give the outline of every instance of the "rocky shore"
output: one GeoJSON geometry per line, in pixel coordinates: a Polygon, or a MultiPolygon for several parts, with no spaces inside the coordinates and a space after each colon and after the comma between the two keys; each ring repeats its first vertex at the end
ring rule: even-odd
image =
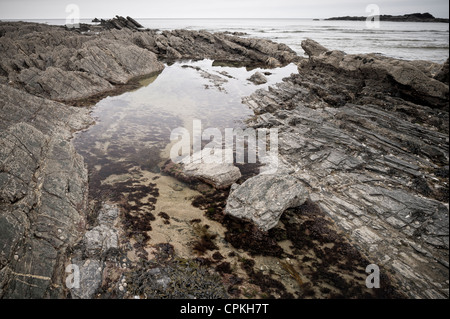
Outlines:
{"type": "MultiPolygon", "coordinates": [[[[302,44],[310,58],[302,58],[284,44],[220,33],[181,30],[167,31],[143,30],[130,20],[116,19],[136,27],[117,28],[105,23],[80,30],[30,23],[0,22],[0,298],[93,298],[106,277],[121,283],[109,297],[122,297],[129,261],[122,255],[118,242],[122,232],[117,221],[123,213],[110,206],[88,207],[88,173],[82,157],[76,153],[70,141],[74,133],[93,123],[88,107],[103,97],[119,93],[136,86],[136,79],[162,71],[165,61],[208,58],[216,61],[269,68],[296,62],[300,71],[269,90],[260,90],[243,100],[256,114],[247,125],[257,128],[278,128],[280,154],[287,167],[286,178],[301,196],[278,196],[283,208],[270,221],[270,227],[245,224],[247,230],[276,247],[277,238],[289,237],[298,252],[311,248],[322,269],[328,261],[325,251],[346,260],[342,271],[352,268],[350,256],[358,256],[357,267],[363,267],[366,261],[377,264],[392,277],[392,284],[408,298],[448,298],[448,170],[448,106],[449,102],[448,61],[443,65],[422,61],[402,61],[372,54],[352,55],[330,50],[309,39],[302,44]],[[65,267],[75,260],[81,264],[87,277],[82,279],[92,284],[87,290],[68,292],[65,267]],[[314,225],[319,232],[314,234],[294,223],[295,219],[304,219],[304,225],[314,225]],[[314,240],[326,240],[328,250],[314,250],[314,240]],[[332,227],[346,235],[337,235],[332,227]]],[[[179,283],[173,287],[167,279],[168,273],[183,277],[195,267],[189,262],[178,260],[167,263],[167,267],[145,264],[127,277],[135,294],[140,294],[139,281],[151,281],[160,289],[170,287],[173,296],[180,296],[179,283]],[[153,272],[141,271],[149,266],[153,272]]],[[[245,243],[242,230],[236,230],[237,222],[226,215],[225,204],[236,210],[232,199],[241,201],[246,185],[262,185],[249,174],[229,188],[220,190],[222,204],[210,214],[230,228],[225,239],[237,246],[245,243]]],[[[248,276],[270,291],[282,291],[276,282],[266,280],[246,262],[241,262],[248,276]]],[[[157,260],[168,260],[173,253],[169,244],[155,247],[157,260]]],[[[234,284],[239,284],[238,278],[230,275],[229,265],[223,262],[217,271],[234,284]]],[[[197,270],[215,287],[218,279],[208,275],[202,267],[197,270]]],[[[206,229],[199,229],[204,245],[211,239],[206,229]]],[[[225,292],[214,294],[203,289],[199,296],[224,296],[225,292]]],[[[140,227],[139,220],[129,219],[133,227],[140,227]]],[[[254,254],[270,245],[255,246],[254,254]]],[[[344,285],[341,281],[331,280],[333,285],[344,285]]],[[[258,199],[251,197],[251,206],[258,199]]],[[[279,254],[278,247],[271,254],[279,254]]]]}
{"type": "Polygon", "coordinates": [[[280,153],[295,170],[293,175],[309,186],[311,198],[344,230],[361,249],[367,251],[375,263],[392,270],[404,291],[412,298],[446,298],[448,294],[448,192],[448,81],[441,82],[441,71],[448,67],[422,61],[402,61],[374,55],[352,55],[339,51],[330,51],[310,39],[301,43],[310,58],[299,63],[299,72],[268,91],[260,90],[244,100],[257,115],[251,126],[279,128],[280,153]]]}
{"type": "Polygon", "coordinates": [[[247,64],[275,66],[288,63],[298,59],[295,53],[285,45],[253,39],[245,39],[232,35],[180,30],[165,32],[109,29],[107,22],[104,27],[92,26],[96,32],[92,32],[85,26],[83,31],[57,26],[18,22],[12,23],[0,22],[0,130],[0,195],[0,298],[27,298],[60,297],[67,295],[64,279],[67,275],[64,270],[68,262],[68,250],[82,240],[85,233],[89,210],[87,206],[88,191],[87,187],[88,177],[83,158],[75,152],[70,142],[73,133],[86,127],[94,121],[89,117],[87,108],[75,108],[70,105],[91,105],[105,96],[122,92],[136,86],[134,80],[161,71],[164,67],[160,60],[187,59],[209,59],[247,64]]]}

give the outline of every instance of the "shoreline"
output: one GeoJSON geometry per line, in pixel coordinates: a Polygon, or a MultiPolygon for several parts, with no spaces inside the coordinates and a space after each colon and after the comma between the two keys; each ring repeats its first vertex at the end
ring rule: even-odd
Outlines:
{"type": "MultiPolygon", "coordinates": [[[[344,128],[353,124],[351,115],[357,117],[358,113],[352,115],[353,103],[363,103],[365,93],[373,99],[365,102],[365,103],[380,104],[381,109],[374,113],[388,118],[400,115],[403,122],[399,122],[400,127],[408,127],[410,121],[416,121],[413,126],[414,130],[429,132],[433,138],[432,142],[432,149],[427,149],[421,144],[414,146],[410,145],[406,152],[409,161],[419,160],[419,165],[409,163],[399,159],[392,159],[389,165],[401,179],[406,180],[406,184],[411,180],[417,184],[416,188],[422,190],[421,197],[439,196],[434,193],[435,185],[441,186],[445,179],[439,179],[436,172],[431,173],[423,170],[420,166],[427,165],[421,157],[427,158],[432,161],[431,168],[447,166],[447,188],[448,186],[448,140],[443,139],[437,132],[441,131],[448,134],[448,126],[438,119],[448,117],[448,62],[447,66],[447,82],[446,87],[435,79],[440,71],[436,63],[419,63],[412,61],[402,61],[389,58],[379,58],[370,55],[349,55],[343,56],[337,51],[331,51],[313,43],[306,44],[305,48],[309,53],[310,58],[300,58],[286,46],[259,39],[245,39],[233,36],[203,32],[176,30],[158,35],[151,31],[145,31],[133,32],[129,30],[122,30],[104,31],[98,36],[81,35],[58,28],[55,32],[61,36],[69,36],[73,38],[66,44],[69,49],[72,39],[76,45],[76,50],[87,62],[74,62],[71,55],[59,57],[62,61],[70,60],[73,65],[66,70],[62,69],[54,70],[54,66],[45,66],[45,63],[41,63],[43,52],[38,54],[34,53],[17,57],[7,57],[13,62],[7,67],[3,64],[0,74],[0,85],[8,88],[1,108],[10,107],[15,105],[8,95],[19,96],[21,91],[25,100],[23,105],[16,107],[16,114],[21,114],[29,104],[30,109],[37,100],[43,101],[51,107],[59,107],[72,113],[74,109],[67,105],[83,106],[86,104],[69,99],[74,95],[66,89],[75,90],[72,80],[59,82],[58,85],[64,85],[59,89],[53,85],[64,76],[74,76],[84,90],[78,91],[78,96],[86,95],[83,102],[96,101],[99,97],[95,94],[109,95],[108,91],[118,89],[117,93],[124,91],[137,85],[138,79],[146,75],[138,73],[151,69],[157,69],[161,70],[160,59],[173,59],[177,60],[196,57],[200,59],[207,57],[213,60],[223,60],[246,63],[251,62],[272,66],[295,62],[304,75],[311,76],[311,82],[307,81],[302,82],[297,76],[290,77],[278,87],[270,89],[266,92],[258,91],[244,101],[257,111],[257,114],[254,125],[261,127],[265,125],[285,126],[302,132],[302,125],[315,130],[315,120],[325,124],[335,121],[334,116],[339,119],[344,128]],[[103,72],[101,68],[85,69],[90,67],[89,62],[97,59],[91,59],[90,55],[101,57],[104,50],[110,51],[114,48],[119,48],[122,44],[131,50],[127,52],[117,51],[114,60],[107,60],[114,73],[103,72]],[[329,82],[324,75],[341,71],[350,75],[368,84],[367,92],[362,94],[358,85],[354,83],[346,83],[344,88],[334,81],[329,82]],[[384,90],[395,94],[388,102],[396,105],[392,115],[382,110],[386,101],[376,96],[384,90]],[[300,103],[308,106],[301,109],[310,115],[310,119],[293,111],[300,103]],[[416,81],[408,81],[401,73],[395,73],[395,69],[408,71],[416,81]],[[141,57],[144,53],[148,58],[141,65],[141,69],[135,66],[136,57],[141,57]],[[425,185],[421,179],[416,180],[414,170],[420,171],[420,175],[426,172],[425,185]],[[276,108],[269,108],[266,97],[276,102],[282,100],[282,104],[275,102],[276,108]],[[98,51],[93,50],[91,45],[82,45],[87,39],[92,40],[92,44],[98,46],[98,51]],[[123,67],[128,68],[128,72],[134,73],[138,76],[127,78],[123,71],[123,67]],[[384,88],[380,83],[380,77],[389,79],[384,88]],[[194,49],[189,41],[197,41],[198,46],[194,49]],[[28,71],[33,64],[42,68],[35,67],[34,72],[28,71]],[[52,101],[52,100],[66,101],[66,105],[52,101]],[[374,72],[376,76],[372,78],[365,75],[374,72]],[[118,60],[122,61],[119,68],[114,63],[118,60]],[[23,72],[31,72],[31,76],[23,76],[23,72]],[[431,177],[438,178],[439,182],[431,181],[431,177]],[[311,91],[310,95],[305,94],[305,89],[311,91]],[[443,143],[443,149],[438,147],[438,143],[443,143]],[[15,88],[10,88],[9,81],[10,80],[15,88]],[[314,85],[315,80],[322,85],[314,85]],[[367,69],[360,74],[357,70],[363,70],[367,69]],[[183,42],[185,38],[189,39],[187,43],[183,42]],[[314,71],[314,67],[318,67],[318,71],[314,71]],[[418,100],[420,105],[414,105],[418,100]],[[72,69],[75,65],[78,70],[72,69]],[[90,86],[85,84],[88,80],[90,86]],[[340,112],[340,107],[345,110],[340,112]],[[291,83],[296,84],[290,87],[291,83]],[[211,49],[216,49],[212,53],[211,49]],[[96,91],[93,95],[88,95],[96,91]],[[264,113],[266,117],[261,117],[264,113]]],[[[53,290],[49,282],[37,283],[31,278],[29,284],[37,285],[37,289],[29,296],[30,290],[21,287],[19,282],[12,284],[15,280],[14,273],[32,274],[50,278],[51,273],[56,273],[62,269],[61,260],[42,269],[43,273],[37,274],[35,269],[20,269],[30,260],[39,260],[39,256],[29,255],[26,251],[22,252],[23,248],[31,244],[38,248],[43,242],[51,244],[45,251],[52,254],[56,251],[63,255],[86,234],[86,230],[78,230],[66,229],[60,232],[56,229],[36,230],[31,221],[29,226],[17,224],[7,219],[1,219],[2,223],[11,224],[13,229],[23,229],[26,234],[40,234],[37,240],[30,236],[20,237],[19,233],[10,236],[11,246],[19,250],[11,249],[7,254],[6,261],[2,263],[2,270],[5,275],[9,272],[5,269],[16,269],[7,275],[0,279],[0,286],[16,287],[14,291],[5,291],[2,296],[20,296],[24,297],[39,296],[53,296],[64,295],[64,289],[53,290]],[[75,237],[63,238],[63,245],[58,241],[61,233],[75,234],[75,237]]],[[[418,286],[414,286],[414,278],[421,269],[426,269],[427,274],[436,281],[440,272],[448,272],[448,226],[446,235],[447,243],[443,242],[444,248],[433,248],[437,251],[430,250],[430,243],[412,240],[408,234],[401,234],[395,229],[405,222],[390,217],[384,217],[381,213],[378,227],[386,227],[385,218],[393,229],[388,228],[388,234],[396,234],[396,238],[401,241],[407,242],[408,249],[401,249],[395,257],[400,259],[391,260],[389,268],[394,270],[405,269],[405,265],[400,253],[402,252],[408,256],[412,256],[411,251],[415,252],[416,259],[439,260],[441,265],[434,270],[421,263],[415,271],[411,270],[413,280],[409,279],[401,283],[403,289],[408,284],[410,289],[410,297],[438,297],[441,290],[429,283],[426,278],[420,278],[418,286]],[[430,284],[430,291],[421,292],[421,285],[425,285],[430,284]],[[442,255],[434,257],[434,254],[442,250],[442,255]],[[447,250],[447,257],[444,256],[447,250]],[[392,260],[397,262],[392,264],[392,260]]],[[[39,206],[42,202],[32,203],[32,198],[36,195],[42,199],[42,187],[48,192],[52,193],[56,192],[61,198],[72,197],[70,193],[79,188],[78,201],[82,202],[86,200],[86,194],[81,191],[86,185],[87,179],[85,168],[77,167],[78,173],[82,177],[76,183],[67,189],[67,176],[61,175],[61,180],[53,180],[50,174],[43,171],[39,175],[45,181],[26,191],[28,185],[24,184],[25,190],[17,187],[13,195],[8,194],[5,187],[1,189],[2,199],[5,203],[1,209],[17,214],[18,205],[28,202],[30,209],[30,214],[45,208],[39,206]]],[[[361,213],[359,208],[352,204],[336,200],[340,208],[330,208],[330,202],[323,199],[321,193],[316,190],[320,188],[316,180],[319,175],[309,177],[306,171],[299,179],[308,181],[312,197],[320,203],[322,209],[343,229],[348,231],[349,224],[344,222],[337,212],[339,210],[356,213],[352,220],[359,220],[361,213]]],[[[382,148],[395,146],[395,152],[402,148],[405,152],[404,145],[398,146],[399,141],[386,141],[393,136],[407,136],[400,132],[394,132],[392,136],[386,135],[382,138],[385,128],[379,132],[376,127],[384,124],[375,122],[370,125],[363,123],[361,128],[377,131],[375,135],[382,147],[378,150],[371,153],[376,159],[380,153],[387,151],[382,148]]],[[[353,239],[359,239],[362,244],[368,238],[374,241],[363,249],[371,254],[382,252],[391,259],[389,252],[372,248],[373,244],[378,242],[382,232],[378,234],[368,226],[353,228],[353,239]]],[[[8,139],[8,133],[11,128],[18,125],[22,127],[35,126],[32,121],[33,117],[20,119],[13,117],[2,124],[2,141],[2,146],[8,139]]],[[[301,132],[284,140],[293,145],[282,145],[282,152],[286,152],[285,158],[298,160],[295,154],[289,152],[295,149],[295,144],[302,140],[301,132]]],[[[353,159],[347,158],[341,154],[341,158],[348,167],[344,168],[343,175],[349,169],[349,174],[343,179],[352,178],[352,173],[358,172],[364,176],[366,170],[358,167],[364,163],[356,161],[358,165],[354,166],[353,159]]],[[[86,124],[85,116],[74,115],[72,119],[68,121],[69,131],[79,130],[81,117],[86,124]]],[[[433,199],[432,201],[424,201],[425,208],[432,202],[437,206],[440,214],[446,214],[439,203],[446,200],[433,199]]],[[[323,148],[317,146],[308,151],[311,156],[318,152],[325,159],[331,155],[323,152],[323,148]]],[[[368,158],[371,167],[366,167],[372,171],[380,170],[383,180],[383,168],[376,166],[376,162],[368,158]]],[[[330,157],[329,161],[337,167],[327,167],[339,175],[341,162],[336,162],[330,157]]],[[[82,219],[86,219],[87,212],[86,208],[79,209],[75,204],[71,209],[75,209],[82,219]]],[[[366,157],[366,151],[352,141],[347,144],[357,148],[361,156],[366,157]]],[[[418,200],[414,188],[405,188],[406,195],[418,200]]],[[[419,219],[426,229],[429,224],[427,214],[419,219]]],[[[19,28],[11,32],[17,32],[19,38],[28,34],[19,28]]],[[[52,32],[52,30],[47,30],[45,25],[37,26],[39,32],[52,32]]],[[[63,278],[56,276],[56,282],[52,282],[53,285],[61,285],[63,278]]],[[[26,162],[22,164],[24,175],[31,164],[26,162]]],[[[41,160],[41,168],[47,165],[45,155],[41,160]]],[[[67,133],[63,133],[62,138],[66,141],[71,139],[67,133]]],[[[340,195],[331,189],[332,199],[340,195]]],[[[59,63],[57,59],[55,64],[65,68],[65,63],[59,63]]],[[[8,187],[11,187],[12,179],[8,176],[8,187]]],[[[30,218],[20,212],[22,220],[30,218]]],[[[86,113],[86,109],[80,106],[80,113],[86,113]]],[[[307,163],[305,167],[314,166],[314,163],[307,163]]],[[[366,111],[359,106],[354,110],[366,111]]],[[[52,132],[48,131],[50,140],[52,140],[52,132]]],[[[432,220],[439,223],[432,213],[432,220]]],[[[377,202],[373,201],[371,205],[377,207],[377,202]]],[[[50,122],[54,113],[48,115],[50,122]]],[[[31,171],[30,179],[36,172],[31,171]]],[[[44,130],[43,126],[39,126],[38,130],[44,130]]],[[[308,174],[312,174],[316,170],[312,169],[308,174]]],[[[23,142],[27,145],[33,140],[23,142]]],[[[42,148],[44,155],[48,150],[42,148]]],[[[59,218],[57,210],[54,217],[59,218]]],[[[62,125],[57,122],[53,126],[62,125]]],[[[79,155],[71,155],[79,159],[79,155]]],[[[7,44],[14,46],[14,42],[7,44]]],[[[372,119],[373,114],[367,117],[372,119]]],[[[24,180],[29,177],[20,177],[24,180]]],[[[345,136],[344,142],[349,137],[345,136]]],[[[4,26],[0,22],[0,28],[4,26]]],[[[353,193],[346,195],[351,197],[353,193]]],[[[71,201],[68,205],[74,205],[71,201]]],[[[4,213],[0,217],[5,218],[4,213]]],[[[343,150],[340,146],[336,148],[343,150]]],[[[413,228],[418,229],[422,226],[413,228]]],[[[4,39],[3,35],[0,40],[4,39]]],[[[6,114],[10,116],[14,114],[6,114]]]]}

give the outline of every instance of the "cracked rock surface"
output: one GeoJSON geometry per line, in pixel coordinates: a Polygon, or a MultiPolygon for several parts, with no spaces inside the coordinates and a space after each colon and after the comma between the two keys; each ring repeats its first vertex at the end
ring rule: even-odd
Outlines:
{"type": "Polygon", "coordinates": [[[297,172],[293,174],[307,185],[311,197],[350,237],[355,244],[370,255],[374,263],[393,271],[403,290],[412,298],[448,298],[449,224],[448,209],[448,144],[448,84],[435,79],[434,75],[445,71],[445,67],[418,61],[409,62],[373,55],[351,55],[338,51],[329,51],[311,40],[303,41],[304,50],[311,56],[299,63],[299,74],[293,75],[269,90],[260,90],[243,101],[258,114],[250,126],[279,128],[279,153],[297,172]]]}
{"type": "Polygon", "coordinates": [[[0,297],[9,298],[37,298],[58,296],[62,291],[62,275],[58,270],[64,267],[62,256],[70,245],[74,243],[84,231],[84,218],[83,213],[86,208],[87,174],[83,159],[68,141],[74,130],[80,130],[91,122],[87,110],[69,107],[63,104],[33,96],[25,92],[0,84],[0,107],[2,111],[0,118],[0,297]]]}

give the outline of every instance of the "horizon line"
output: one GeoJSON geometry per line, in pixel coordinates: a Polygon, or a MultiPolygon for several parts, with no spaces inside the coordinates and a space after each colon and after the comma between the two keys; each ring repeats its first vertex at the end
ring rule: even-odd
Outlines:
{"type": "MultiPolygon", "coordinates": [[[[266,20],[277,20],[284,19],[288,20],[301,19],[311,19],[324,20],[333,18],[337,18],[335,16],[331,17],[324,17],[320,18],[316,17],[275,17],[277,18],[271,17],[131,17],[137,19],[154,19],[177,20],[209,20],[213,19],[236,20],[240,19],[253,20],[263,19],[266,20]]],[[[50,18],[32,18],[28,17],[12,18],[4,18],[0,17],[0,20],[4,19],[5,20],[63,20],[68,17],[50,18]]],[[[80,18],[80,20],[88,20],[97,18],[100,19],[112,19],[110,18],[99,18],[97,16],[91,17],[80,18]]],[[[433,17],[436,19],[449,19],[449,17],[433,17]]],[[[354,17],[352,16],[338,16],[339,18],[344,17],[354,17]]],[[[111,18],[114,18],[118,15],[116,15],[111,18]]]]}
{"type": "MultiPolygon", "coordinates": [[[[327,19],[327,18],[297,17],[281,17],[277,18],[255,17],[206,17],[200,17],[196,18],[196,17],[191,18],[181,17],[132,17],[135,19],[268,19],[266,20],[273,19],[327,19]]],[[[66,19],[66,17],[56,18],[1,18],[0,16],[0,19],[4,19],[13,20],[22,19],[45,20],[57,20],[66,19]]],[[[80,20],[85,20],[98,18],[98,17],[89,17],[85,18],[80,18],[80,20]]],[[[99,18],[100,19],[107,19],[105,18],[99,18]]]]}

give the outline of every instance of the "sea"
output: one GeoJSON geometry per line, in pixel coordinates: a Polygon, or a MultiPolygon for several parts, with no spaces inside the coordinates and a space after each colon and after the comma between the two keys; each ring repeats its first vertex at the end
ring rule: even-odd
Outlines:
{"type": "MultiPolygon", "coordinates": [[[[307,38],[311,38],[331,50],[341,50],[350,54],[376,53],[391,57],[409,60],[425,60],[442,63],[449,57],[449,23],[391,22],[381,21],[377,27],[372,23],[367,24],[366,21],[333,21],[310,19],[152,19],[136,19],[145,27],[162,31],[175,29],[204,30],[211,32],[222,32],[226,31],[244,33],[246,37],[253,37],[267,39],[288,45],[300,55],[305,55],[300,43],[307,38]]],[[[63,25],[67,22],[63,19],[25,20],[56,25],[63,25]]],[[[80,23],[91,23],[91,19],[81,19],[80,23]]]]}

